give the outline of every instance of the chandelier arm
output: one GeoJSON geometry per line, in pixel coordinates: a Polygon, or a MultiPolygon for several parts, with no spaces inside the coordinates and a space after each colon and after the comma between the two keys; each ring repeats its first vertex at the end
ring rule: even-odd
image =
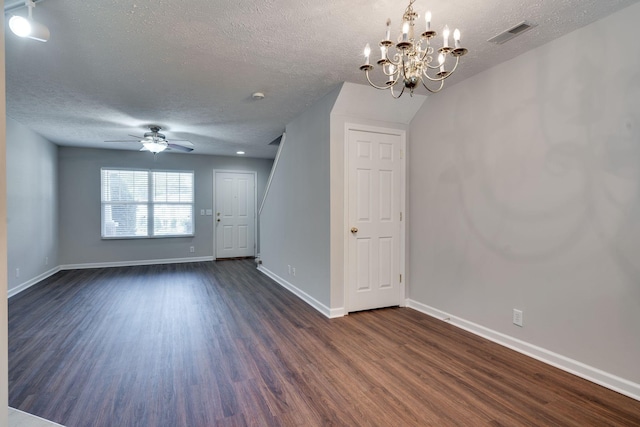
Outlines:
{"type": "Polygon", "coordinates": [[[403,84],[402,89],[398,95],[396,96],[394,91],[393,89],[393,85],[392,85],[388,87],[392,88],[391,89],[391,91],[390,91],[393,98],[397,99],[401,97],[404,92],[405,88],[405,87],[403,84]]]}
{"type": "Polygon", "coordinates": [[[427,68],[432,70],[436,70],[440,68],[440,64],[439,63],[435,63],[438,65],[434,65],[426,64],[427,68]]]}
{"type": "Polygon", "coordinates": [[[423,75],[429,80],[435,82],[442,82],[454,73],[459,63],[459,57],[456,57],[456,62],[452,70],[447,72],[447,74],[441,77],[435,78],[432,77],[427,74],[426,70],[423,71],[423,75]]]}
{"type": "MultiPolygon", "coordinates": [[[[428,52],[429,46],[427,46],[427,50],[426,48],[423,54],[419,59],[419,61],[424,62],[425,60],[428,56],[428,52]]],[[[426,65],[428,65],[427,63],[426,65]]]]}
{"type": "Polygon", "coordinates": [[[456,70],[459,63],[460,57],[461,56],[456,56],[456,60],[455,64],[453,68],[450,72],[449,75],[453,74],[456,70]]]}
{"type": "Polygon", "coordinates": [[[440,81],[440,85],[438,89],[432,89],[427,86],[421,78],[421,82],[424,88],[428,91],[432,93],[436,93],[442,90],[444,85],[444,79],[441,79],[440,81]]]}
{"type": "Polygon", "coordinates": [[[365,74],[368,81],[371,86],[377,89],[382,90],[386,90],[390,88],[392,86],[387,86],[383,87],[375,85],[371,80],[369,76],[369,72],[365,70],[365,74]]]}

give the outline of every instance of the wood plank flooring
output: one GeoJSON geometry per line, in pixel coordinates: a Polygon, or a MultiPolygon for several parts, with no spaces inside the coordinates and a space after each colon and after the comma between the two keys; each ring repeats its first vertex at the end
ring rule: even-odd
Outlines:
{"type": "Polygon", "coordinates": [[[85,270],[61,272],[9,300],[9,384],[10,406],[68,426],[151,426],[155,427],[200,426],[640,426],[640,402],[611,391],[541,363],[410,309],[396,308],[358,313],[330,321],[256,270],[252,260],[85,270]]]}

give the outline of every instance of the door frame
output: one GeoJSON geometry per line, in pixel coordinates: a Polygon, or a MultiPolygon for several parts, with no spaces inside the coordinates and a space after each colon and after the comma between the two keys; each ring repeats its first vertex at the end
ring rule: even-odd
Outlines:
{"type": "Polygon", "coordinates": [[[255,257],[257,253],[257,239],[258,235],[257,224],[257,172],[248,170],[213,169],[213,180],[212,178],[213,186],[212,190],[213,198],[213,208],[211,221],[213,226],[212,240],[213,242],[213,260],[217,260],[217,233],[216,216],[217,208],[216,203],[217,199],[216,188],[216,173],[230,173],[249,174],[253,175],[254,185],[254,244],[253,256],[255,257]]]}
{"type": "Polygon", "coordinates": [[[349,226],[349,166],[350,162],[349,155],[349,130],[394,135],[400,137],[401,160],[400,165],[400,207],[402,214],[402,219],[400,225],[400,237],[399,270],[402,280],[400,283],[400,307],[406,306],[406,232],[407,216],[406,193],[406,163],[407,159],[406,152],[406,130],[401,129],[389,128],[351,123],[345,123],[344,138],[344,176],[343,225],[343,249],[344,253],[343,278],[344,287],[343,285],[345,315],[352,311],[349,299],[349,243],[350,237],[349,226]]]}

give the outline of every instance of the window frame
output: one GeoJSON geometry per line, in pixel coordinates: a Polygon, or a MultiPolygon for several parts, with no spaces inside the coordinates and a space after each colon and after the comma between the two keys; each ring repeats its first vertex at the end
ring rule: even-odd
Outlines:
{"type": "Polygon", "coordinates": [[[126,240],[149,239],[178,238],[187,238],[195,236],[195,225],[196,221],[195,202],[195,170],[149,169],[118,167],[100,167],[100,207],[101,213],[100,230],[101,240],[126,240]],[[111,201],[105,202],[103,199],[103,171],[122,171],[147,172],[147,202],[119,202],[115,203],[111,201]],[[147,205],[147,235],[141,236],[104,236],[105,206],[110,204],[137,205],[147,205]],[[153,181],[155,172],[176,173],[186,173],[191,174],[192,180],[192,189],[191,202],[154,202],[154,186],[153,181]],[[154,205],[189,205],[191,208],[191,233],[187,234],[169,234],[155,235],[154,205]]]}

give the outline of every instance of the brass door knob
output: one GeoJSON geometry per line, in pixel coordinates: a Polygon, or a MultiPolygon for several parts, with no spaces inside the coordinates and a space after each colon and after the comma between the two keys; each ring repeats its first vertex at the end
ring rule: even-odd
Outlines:
{"type": "Polygon", "coordinates": [[[219,218],[218,217],[217,222],[220,222],[222,220],[219,218]]]}
{"type": "Polygon", "coordinates": [[[352,232],[350,233],[354,233],[354,234],[358,232],[358,228],[356,227],[352,227],[350,231],[352,232]]]}

